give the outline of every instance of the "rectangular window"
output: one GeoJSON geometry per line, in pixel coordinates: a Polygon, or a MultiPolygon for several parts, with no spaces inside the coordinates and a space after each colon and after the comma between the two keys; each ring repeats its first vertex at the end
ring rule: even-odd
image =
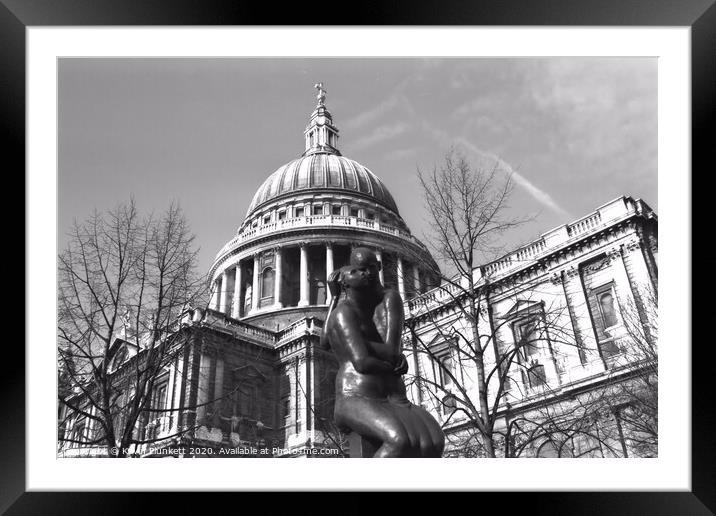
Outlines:
{"type": "Polygon", "coordinates": [[[439,362],[438,369],[438,374],[437,376],[441,386],[446,389],[450,388],[454,384],[452,379],[455,375],[454,361],[450,353],[448,352],[437,357],[439,362]]]}
{"type": "Polygon", "coordinates": [[[614,304],[614,296],[610,288],[608,291],[599,293],[597,297],[602,320],[605,328],[609,328],[618,324],[618,321],[614,304]]]}
{"type": "Polygon", "coordinates": [[[270,223],[270,215],[265,215],[263,219],[263,224],[265,225],[270,223]]]}
{"type": "Polygon", "coordinates": [[[278,220],[282,220],[286,219],[286,211],[284,210],[278,212],[278,220]]]}
{"type": "Polygon", "coordinates": [[[449,395],[442,397],[442,411],[443,415],[448,416],[452,415],[456,411],[457,407],[457,402],[455,396],[451,394],[447,394],[449,395]]]}
{"type": "Polygon", "coordinates": [[[353,217],[357,217],[358,215],[358,209],[356,208],[351,208],[350,211],[350,216],[353,217]]]}
{"type": "Polygon", "coordinates": [[[617,312],[618,308],[613,282],[608,283],[593,289],[589,292],[588,303],[597,332],[598,338],[598,342],[603,358],[608,361],[618,356],[621,352],[616,339],[620,322],[619,317],[617,312]]]}
{"type": "Polygon", "coordinates": [[[239,389],[239,412],[242,416],[250,418],[254,416],[256,396],[256,387],[251,385],[242,385],[239,389]]]}
{"type": "Polygon", "coordinates": [[[337,215],[335,216],[341,215],[341,208],[343,208],[339,205],[332,205],[331,210],[332,215],[337,215]]]}
{"type": "Polygon", "coordinates": [[[520,311],[522,313],[516,316],[516,320],[512,325],[514,344],[516,351],[515,358],[518,363],[517,367],[520,372],[522,383],[526,389],[533,389],[547,385],[547,374],[545,365],[553,360],[551,348],[548,341],[548,337],[545,326],[545,317],[541,307],[533,305],[520,311]]]}
{"type": "Polygon", "coordinates": [[[534,388],[546,385],[546,375],[544,365],[537,363],[539,364],[532,365],[528,370],[528,376],[530,387],[534,388]]]}
{"type": "Polygon", "coordinates": [[[313,215],[322,215],[323,213],[323,206],[321,205],[314,205],[313,208],[313,215]]]}
{"type": "Polygon", "coordinates": [[[304,215],[304,208],[302,207],[297,207],[295,210],[295,217],[303,217],[304,215]]]}
{"type": "MultiPolygon", "coordinates": [[[[155,388],[155,392],[154,399],[152,404],[152,408],[157,409],[164,409],[166,405],[167,397],[167,384],[165,383],[155,388]]],[[[157,413],[152,417],[157,417],[161,415],[161,413],[157,413]]]]}
{"type": "Polygon", "coordinates": [[[375,218],[375,214],[371,212],[366,212],[366,219],[370,220],[374,220],[375,218]]]}
{"type": "Polygon", "coordinates": [[[519,348],[519,355],[526,364],[532,360],[537,358],[540,351],[538,318],[525,319],[514,324],[513,330],[516,344],[519,348]]]}

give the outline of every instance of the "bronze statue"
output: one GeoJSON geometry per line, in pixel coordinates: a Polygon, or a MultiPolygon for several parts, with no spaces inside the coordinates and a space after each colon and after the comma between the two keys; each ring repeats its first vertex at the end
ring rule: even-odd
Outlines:
{"type": "Polygon", "coordinates": [[[334,272],[328,280],[333,297],[333,303],[326,322],[322,340],[328,343],[336,355],[339,365],[336,381],[335,421],[341,429],[354,431],[377,447],[374,457],[441,457],[444,446],[444,435],[437,421],[422,407],[410,403],[402,377],[408,370],[407,360],[401,352],[401,337],[404,321],[402,298],[396,290],[383,287],[379,279],[380,264],[374,252],[367,248],[358,247],[351,253],[350,264],[334,272]]]}
{"type": "Polygon", "coordinates": [[[318,82],[314,86],[318,91],[317,98],[318,102],[318,106],[323,106],[325,102],[326,94],[326,90],[325,90],[322,82],[318,82]]]}

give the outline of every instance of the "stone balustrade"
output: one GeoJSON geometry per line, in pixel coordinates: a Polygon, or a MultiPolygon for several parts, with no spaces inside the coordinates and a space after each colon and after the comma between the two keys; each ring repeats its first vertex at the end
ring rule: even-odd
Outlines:
{"type": "MultiPolygon", "coordinates": [[[[483,268],[485,277],[475,276],[475,285],[481,285],[487,277],[492,281],[502,278],[528,266],[562,247],[585,237],[619,221],[635,215],[642,216],[655,216],[641,200],[623,196],[603,205],[593,212],[572,223],[560,226],[542,234],[539,239],[518,249],[499,259],[487,264],[483,268]]],[[[421,309],[437,305],[446,301],[457,287],[453,285],[449,286],[444,284],[406,302],[407,309],[414,314],[421,309]]]]}
{"type": "Polygon", "coordinates": [[[258,327],[229,317],[222,313],[209,309],[200,321],[202,323],[224,331],[228,330],[236,336],[243,336],[262,343],[267,346],[274,347],[291,341],[304,335],[320,335],[323,325],[322,321],[312,317],[297,320],[280,331],[276,332],[258,327]]]}
{"type": "Polygon", "coordinates": [[[568,236],[573,237],[587,232],[593,228],[597,227],[602,221],[600,212],[595,212],[571,224],[567,225],[568,236]]]}
{"type": "Polygon", "coordinates": [[[408,232],[398,227],[383,224],[376,220],[366,219],[352,216],[334,215],[328,215],[324,214],[285,219],[264,224],[244,230],[222,247],[216,257],[217,262],[224,255],[238,246],[267,235],[289,231],[293,229],[320,228],[347,228],[367,229],[397,237],[426,250],[426,246],[408,232]]]}

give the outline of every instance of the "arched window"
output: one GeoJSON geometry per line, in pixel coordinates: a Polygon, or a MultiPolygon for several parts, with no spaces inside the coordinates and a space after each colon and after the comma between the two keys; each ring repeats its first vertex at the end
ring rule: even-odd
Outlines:
{"type": "Polygon", "coordinates": [[[546,440],[540,447],[537,453],[537,457],[542,458],[559,458],[559,452],[555,444],[552,441],[546,440]]]}
{"type": "Polygon", "coordinates": [[[271,267],[268,267],[263,270],[261,277],[261,302],[262,306],[265,306],[273,301],[274,292],[275,272],[271,267]]]}

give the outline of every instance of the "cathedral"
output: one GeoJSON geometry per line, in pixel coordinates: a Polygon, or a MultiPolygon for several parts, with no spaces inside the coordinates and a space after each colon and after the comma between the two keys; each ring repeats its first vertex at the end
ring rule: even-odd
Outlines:
{"type": "MultiPolygon", "coordinates": [[[[460,360],[460,343],[450,336],[466,327],[452,287],[441,284],[434,258],[401,218],[399,207],[381,179],[365,166],[341,154],[337,128],[325,104],[325,91],[320,87],[317,105],[304,132],[305,152],[270,174],[257,190],[235,235],[219,250],[209,272],[211,298],[208,307],[188,309],[177,323],[177,350],[156,385],[152,404],[167,409],[157,419],[145,418],[137,431],[153,444],[137,446],[135,456],[161,456],[161,446],[233,451],[232,455],[259,456],[267,448],[271,457],[345,456],[346,440],[334,425],[332,416],[336,365],[330,350],[321,349],[319,340],[332,296],[326,282],[330,273],[347,263],[353,246],[372,247],[382,264],[381,283],[398,290],[404,301],[406,323],[405,348],[414,381],[408,381],[411,400],[433,412],[447,434],[446,456],[481,456],[473,447],[470,412],[459,407],[477,401],[475,370],[460,360]]],[[[638,369],[627,351],[632,318],[646,331],[647,339],[656,340],[651,308],[657,283],[657,216],[643,201],[626,196],[612,200],[583,217],[545,233],[536,240],[474,270],[475,289],[484,289],[480,312],[493,337],[485,348],[485,360],[499,371],[499,357],[519,340],[531,335],[540,344],[528,346],[517,354],[515,374],[504,374],[504,395],[495,407],[495,424],[513,447],[520,446],[524,456],[566,456],[551,442],[516,438],[506,430],[515,427],[515,421],[538,418],[546,406],[583,404],[586,395],[634,379],[638,369]]],[[[611,414],[612,423],[619,427],[610,445],[598,444],[584,432],[570,436],[570,456],[634,456],[624,429],[611,414]]],[[[76,421],[60,431],[80,433],[93,431],[76,421]]],[[[79,448],[63,450],[62,456],[86,456],[79,448]]]]}

